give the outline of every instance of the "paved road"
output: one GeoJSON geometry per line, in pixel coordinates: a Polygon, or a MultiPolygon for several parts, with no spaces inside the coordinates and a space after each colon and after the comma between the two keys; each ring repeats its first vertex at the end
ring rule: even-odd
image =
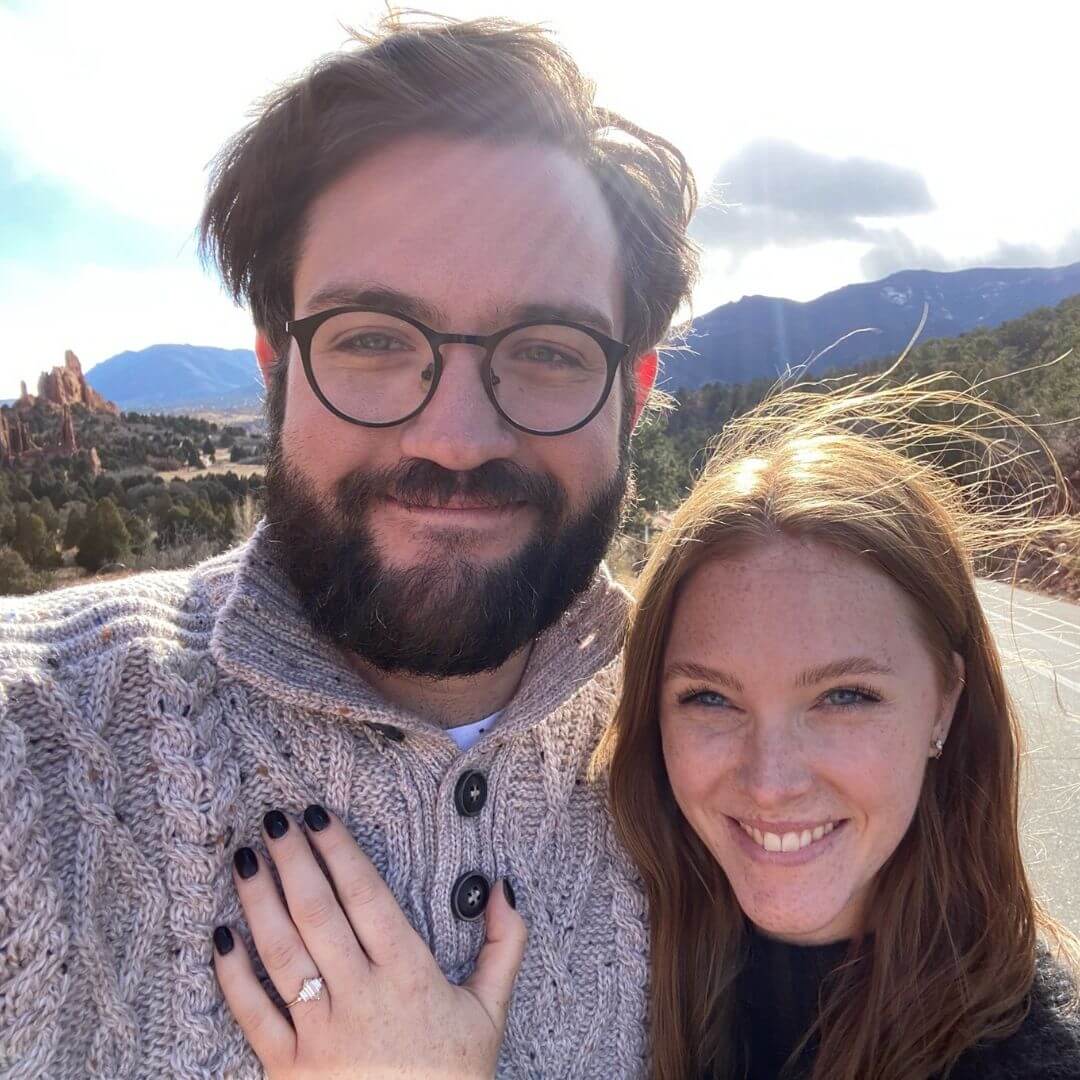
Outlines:
{"type": "Polygon", "coordinates": [[[1024,723],[1026,741],[1021,790],[1021,819],[1024,855],[1035,886],[1051,913],[1080,935],[1080,606],[992,583],[980,585],[983,604],[1002,652],[1007,678],[1024,723]]]}

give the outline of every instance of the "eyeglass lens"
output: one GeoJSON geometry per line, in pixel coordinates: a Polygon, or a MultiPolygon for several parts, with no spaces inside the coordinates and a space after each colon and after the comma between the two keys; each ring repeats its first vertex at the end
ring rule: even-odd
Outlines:
{"type": "MultiPolygon", "coordinates": [[[[336,315],[320,325],[311,342],[311,363],[315,380],[323,394],[337,410],[363,423],[392,423],[411,415],[428,398],[436,364],[430,342],[420,330],[395,316],[379,312],[355,311],[336,315]]],[[[555,432],[572,427],[588,417],[604,394],[609,367],[601,344],[578,329],[554,325],[529,325],[503,338],[495,348],[491,365],[493,391],[500,408],[512,422],[534,431],[555,432]]]]}

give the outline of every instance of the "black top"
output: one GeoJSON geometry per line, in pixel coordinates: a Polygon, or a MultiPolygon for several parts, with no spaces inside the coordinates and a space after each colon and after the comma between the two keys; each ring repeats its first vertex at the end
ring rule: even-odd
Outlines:
{"type": "MultiPolygon", "coordinates": [[[[816,1016],[820,986],[825,975],[843,961],[847,951],[847,942],[818,946],[789,945],[751,931],[748,961],[736,984],[738,1039],[746,1053],[745,1074],[747,1080],[776,1080],[783,1065],[816,1016]]],[[[948,1080],[1080,1080],[1080,1017],[1064,1008],[1069,998],[1069,977],[1040,946],[1029,1014],[1017,1032],[1002,1041],[978,1044],[963,1054],[951,1072],[948,1080]]],[[[801,1056],[791,1079],[808,1076],[816,1046],[813,1040],[801,1056]]]]}

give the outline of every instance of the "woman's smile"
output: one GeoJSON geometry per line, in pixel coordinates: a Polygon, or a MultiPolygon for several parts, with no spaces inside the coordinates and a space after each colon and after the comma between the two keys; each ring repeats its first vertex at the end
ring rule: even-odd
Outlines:
{"type": "Polygon", "coordinates": [[[835,848],[835,835],[848,824],[848,819],[843,818],[827,820],[816,825],[808,824],[798,828],[784,828],[778,824],[775,831],[760,828],[751,821],[729,817],[727,821],[735,827],[735,835],[741,849],[756,860],[781,866],[802,865],[835,848]],[[834,837],[833,843],[826,843],[830,837],[834,837]]]}

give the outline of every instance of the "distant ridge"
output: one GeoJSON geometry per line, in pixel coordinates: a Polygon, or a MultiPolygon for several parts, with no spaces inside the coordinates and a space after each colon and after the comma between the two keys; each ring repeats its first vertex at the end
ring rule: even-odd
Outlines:
{"type": "Polygon", "coordinates": [[[741,383],[760,377],[772,377],[822,351],[852,330],[869,327],[874,331],[853,335],[814,364],[813,372],[850,367],[869,360],[896,354],[907,344],[919,323],[924,302],[929,305],[928,321],[919,341],[955,336],[978,327],[990,328],[1080,293],[1080,262],[1057,269],[972,269],[948,272],[902,271],[876,282],[849,285],[805,303],[755,295],[719,307],[695,320],[686,351],[665,354],[663,384],[668,389],[695,389],[710,382],[741,383]]]}
{"type": "Polygon", "coordinates": [[[97,390],[125,410],[144,411],[166,411],[181,408],[224,408],[250,405],[257,406],[261,396],[262,384],[254,353],[250,350],[176,344],[160,344],[136,351],[126,351],[101,362],[86,373],[87,381],[97,390]]]}
{"type": "MultiPolygon", "coordinates": [[[[850,285],[805,303],[755,295],[717,308],[695,319],[687,350],[665,354],[661,383],[667,390],[695,389],[709,382],[742,383],[761,377],[775,377],[787,367],[799,365],[853,330],[870,327],[872,332],[853,335],[814,364],[817,373],[899,353],[918,326],[924,302],[929,305],[928,320],[920,341],[956,336],[979,327],[991,328],[1080,293],[1080,263],[1053,269],[973,269],[949,272],[902,271],[880,281],[850,285]]],[[[87,383],[125,410],[166,411],[259,408],[263,387],[253,351],[167,343],[118,354],[86,372],[87,383]]]]}

